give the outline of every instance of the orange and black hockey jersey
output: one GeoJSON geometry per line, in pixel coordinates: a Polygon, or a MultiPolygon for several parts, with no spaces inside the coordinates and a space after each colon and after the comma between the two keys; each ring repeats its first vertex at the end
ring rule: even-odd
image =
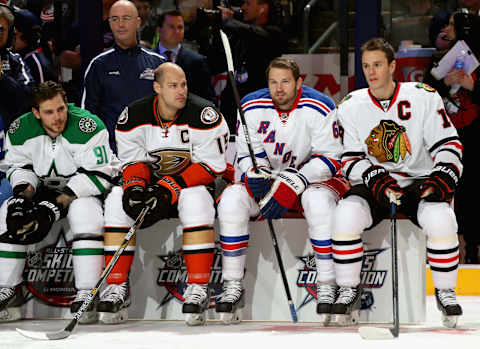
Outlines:
{"type": "Polygon", "coordinates": [[[124,180],[143,181],[143,184],[151,183],[164,176],[171,176],[180,175],[188,187],[196,185],[204,185],[211,182],[225,171],[226,167],[225,153],[229,135],[228,127],[223,117],[212,103],[189,93],[186,105],[177,115],[173,122],[163,121],[157,111],[157,96],[153,95],[136,101],[125,108],[119,118],[116,128],[116,138],[118,150],[118,157],[122,163],[124,180]]]}

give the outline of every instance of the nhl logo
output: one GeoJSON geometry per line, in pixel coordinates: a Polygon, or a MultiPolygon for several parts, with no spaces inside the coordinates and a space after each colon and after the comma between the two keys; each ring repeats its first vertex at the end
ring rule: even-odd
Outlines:
{"type": "Polygon", "coordinates": [[[285,124],[287,122],[289,114],[288,116],[288,113],[280,113],[279,115],[281,122],[285,124]]]}
{"type": "Polygon", "coordinates": [[[90,133],[94,132],[97,128],[97,126],[96,122],[92,119],[88,117],[83,117],[79,122],[79,126],[80,130],[86,133],[90,133]]]}

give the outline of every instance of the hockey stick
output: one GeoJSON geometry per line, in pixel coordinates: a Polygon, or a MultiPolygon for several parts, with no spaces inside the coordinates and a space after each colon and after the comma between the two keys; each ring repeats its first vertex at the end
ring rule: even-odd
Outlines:
{"type": "Polygon", "coordinates": [[[143,222],[146,215],[149,209],[149,205],[142,209],[142,210],[132,226],[129,230],[120,246],[117,250],[108,264],[102,273],[99,280],[88,296],[84,301],[80,308],[73,316],[73,318],[65,328],[59,331],[53,332],[44,332],[23,330],[16,327],[16,331],[26,337],[34,339],[45,340],[56,340],[68,338],[72,332],[88,307],[95,298],[100,288],[102,287],[111,271],[115,265],[120,256],[128,245],[131,239],[143,222]]]}
{"type": "MultiPolygon", "coordinates": [[[[234,76],[233,58],[228,39],[225,33],[221,29],[220,32],[221,39],[223,44],[227,62],[228,76],[233,89],[234,97],[240,117],[243,131],[248,148],[255,174],[259,172],[258,167],[251,143],[251,141],[247,127],[245,117],[240,102],[240,98],[234,76]]],[[[286,294],[291,316],[294,323],[298,322],[297,314],[292,299],[284,267],[272,221],[269,218],[268,225],[271,236],[274,249],[277,260],[281,273],[282,279],[286,294]]]]}
{"type": "Polygon", "coordinates": [[[365,327],[360,327],[358,331],[361,337],[368,340],[377,339],[391,339],[399,337],[399,316],[398,293],[398,261],[397,254],[398,250],[397,239],[396,205],[397,204],[391,201],[391,229],[392,251],[392,300],[393,328],[365,327]]]}

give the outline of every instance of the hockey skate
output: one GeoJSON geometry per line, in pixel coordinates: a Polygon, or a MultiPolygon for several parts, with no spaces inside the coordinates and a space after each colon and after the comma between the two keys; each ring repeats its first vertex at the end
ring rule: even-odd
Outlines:
{"type": "Polygon", "coordinates": [[[326,326],[330,322],[331,318],[332,307],[336,299],[337,290],[337,286],[333,284],[329,284],[325,283],[317,282],[317,306],[316,311],[319,316],[319,320],[326,326]]]}
{"type": "Polygon", "coordinates": [[[107,324],[117,324],[126,322],[128,319],[128,308],[130,305],[130,293],[128,281],[120,284],[110,284],[102,293],[97,307],[100,322],[107,324]]]}
{"type": "Polygon", "coordinates": [[[332,322],[339,326],[349,326],[358,324],[359,318],[359,312],[361,305],[361,287],[340,287],[338,291],[338,297],[332,307],[332,322]]]}
{"type": "Polygon", "coordinates": [[[235,324],[239,323],[242,319],[242,312],[241,310],[244,306],[244,290],[242,285],[242,281],[236,280],[225,280],[223,286],[223,292],[217,297],[216,304],[216,312],[220,314],[220,319],[225,325],[231,324],[235,324]]]}
{"type": "Polygon", "coordinates": [[[441,311],[442,315],[442,322],[445,327],[450,328],[455,328],[457,325],[458,317],[463,314],[461,306],[457,303],[456,299],[456,295],[454,289],[435,289],[435,296],[437,304],[437,308],[441,311]]]}
{"type": "MultiPolygon", "coordinates": [[[[98,319],[98,314],[96,309],[97,301],[93,300],[89,305],[85,312],[83,314],[79,321],[80,324],[88,324],[96,322],[98,319]]],[[[75,298],[71,304],[70,310],[72,314],[75,314],[81,307],[84,301],[87,299],[91,292],[91,290],[78,290],[75,298]]]]}
{"type": "Polygon", "coordinates": [[[186,289],[184,293],[184,303],[181,312],[185,314],[185,321],[187,325],[191,326],[204,325],[206,321],[206,312],[209,306],[210,300],[210,292],[207,284],[188,284],[186,289]]]}
{"type": "Polygon", "coordinates": [[[17,320],[21,318],[21,305],[25,302],[24,297],[23,290],[21,285],[16,285],[18,286],[10,288],[8,287],[0,287],[0,322],[8,322],[17,320]]]}

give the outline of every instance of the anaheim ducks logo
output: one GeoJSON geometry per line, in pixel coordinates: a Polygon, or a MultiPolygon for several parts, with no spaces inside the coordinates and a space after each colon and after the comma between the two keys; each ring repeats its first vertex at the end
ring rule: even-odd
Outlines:
{"type": "Polygon", "coordinates": [[[368,137],[365,139],[365,143],[368,147],[368,153],[376,158],[380,163],[389,161],[397,163],[400,159],[404,159],[407,153],[411,154],[411,146],[404,126],[400,126],[391,120],[382,120],[370,133],[368,137]]]}
{"type": "Polygon", "coordinates": [[[162,149],[150,152],[149,151],[149,155],[156,159],[152,163],[152,167],[155,175],[159,176],[172,175],[181,172],[189,165],[191,161],[191,157],[189,152],[181,149],[162,149]]]}

